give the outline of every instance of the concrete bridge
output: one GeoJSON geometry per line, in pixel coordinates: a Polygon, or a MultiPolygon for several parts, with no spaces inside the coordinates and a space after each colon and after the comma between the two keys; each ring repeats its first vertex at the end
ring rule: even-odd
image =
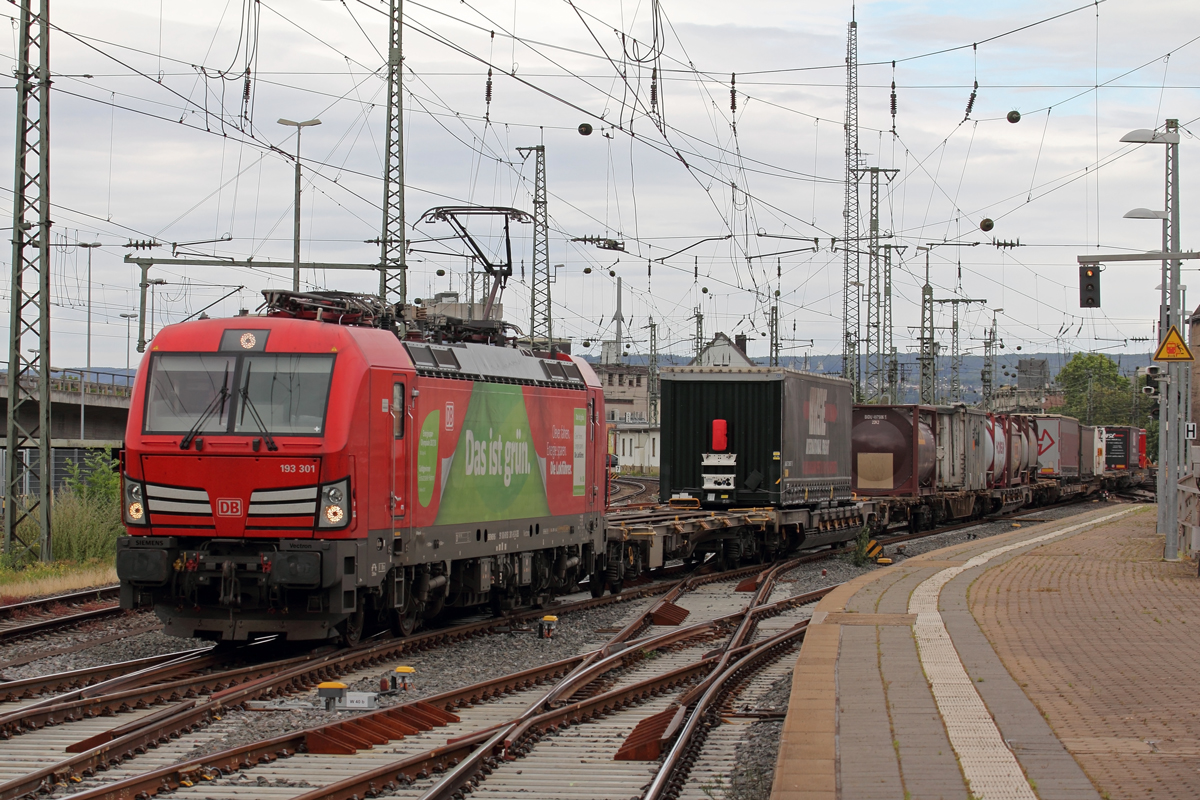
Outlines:
{"type": "MultiPolygon", "coordinates": [[[[122,372],[109,372],[101,370],[53,370],[51,381],[51,444],[54,462],[52,470],[55,488],[59,487],[66,476],[67,461],[81,465],[91,450],[114,450],[122,447],[132,391],[132,376],[122,372]]],[[[35,402],[22,407],[21,421],[27,430],[37,425],[38,408],[35,402]]],[[[3,371],[0,375],[0,414],[7,415],[9,392],[9,374],[3,371]]],[[[27,472],[23,492],[30,495],[40,490],[27,472]]],[[[37,448],[23,448],[27,463],[35,464],[38,457],[37,448]]],[[[8,447],[4,428],[0,426],[0,453],[8,447]]],[[[0,479],[7,478],[3,474],[6,462],[0,457],[0,479]]],[[[29,387],[33,395],[37,398],[38,387],[34,381],[29,387]]]]}
{"type": "MultiPolygon", "coordinates": [[[[98,370],[54,370],[51,382],[51,447],[86,448],[118,448],[122,445],[130,404],[132,376],[98,370]],[[84,372],[88,380],[80,381],[84,372]]],[[[9,374],[0,372],[0,414],[7,414],[9,391],[9,374]]],[[[28,404],[22,410],[21,421],[28,429],[37,426],[37,404],[28,404]]],[[[0,428],[0,447],[5,447],[4,431],[0,428]]],[[[29,388],[36,398],[38,388],[33,384],[29,388]]]]}

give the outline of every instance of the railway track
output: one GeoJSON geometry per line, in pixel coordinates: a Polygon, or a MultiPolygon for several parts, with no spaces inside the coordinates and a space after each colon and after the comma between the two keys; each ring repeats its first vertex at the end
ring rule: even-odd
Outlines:
{"type": "MultiPolygon", "coordinates": [[[[758,601],[771,593],[771,581],[748,568],[727,573],[689,577],[672,587],[662,599],[640,613],[601,648],[556,662],[349,719],[237,747],[205,757],[134,774],[122,766],[111,771],[103,782],[73,796],[81,798],[136,798],[172,789],[172,797],[239,798],[247,796],[281,798],[365,797],[390,786],[404,796],[438,791],[449,797],[458,789],[440,789],[432,777],[444,773],[448,786],[480,781],[479,776],[499,772],[500,759],[523,752],[531,759],[541,748],[540,739],[589,719],[621,718],[621,726],[633,726],[628,714],[649,713],[684,686],[695,685],[726,658],[711,651],[715,642],[724,650],[750,636],[754,626],[745,621],[784,614],[800,603],[813,603],[824,591],[765,606],[758,601]],[[729,582],[743,577],[759,588],[749,612],[745,593],[738,600],[721,600],[719,595],[733,596],[729,582]],[[699,616],[700,621],[680,626],[682,614],[699,616]],[[712,588],[718,582],[725,583],[723,592],[712,588]]],[[[623,770],[642,785],[648,780],[645,764],[623,770]]],[[[742,654],[763,644],[738,645],[742,654]]],[[[173,743],[166,742],[164,751],[179,752],[173,743]]],[[[795,562],[770,570],[775,576],[795,562]]],[[[488,789],[485,781],[475,791],[488,789]]]]}
{"type": "Polygon", "coordinates": [[[647,477],[634,478],[612,478],[611,483],[619,490],[611,496],[610,505],[620,507],[641,503],[650,502],[658,496],[659,479],[647,477]]]}
{"type": "MultiPolygon", "coordinates": [[[[187,757],[196,745],[219,738],[219,731],[208,729],[226,713],[254,699],[278,697],[310,689],[317,682],[338,677],[348,682],[377,676],[409,654],[532,622],[545,612],[527,611],[504,618],[477,620],[399,640],[376,642],[349,651],[319,653],[262,665],[222,670],[218,664],[195,664],[213,656],[206,649],[153,659],[0,685],[18,707],[0,708],[0,737],[11,735],[11,741],[0,741],[0,795],[0,800],[44,792],[80,781],[96,782],[102,773],[106,783],[119,788],[123,781],[137,781],[187,757]],[[144,679],[107,682],[131,670],[143,670],[144,679]],[[74,752],[62,758],[66,745],[74,752]],[[66,694],[41,697],[56,691],[66,694]]],[[[662,644],[659,638],[680,632],[679,622],[707,619],[687,629],[698,640],[688,647],[707,654],[719,625],[723,639],[727,628],[746,615],[745,602],[715,584],[742,579],[745,586],[759,587],[784,571],[846,551],[839,548],[808,554],[772,568],[749,566],[727,572],[694,575],[672,589],[662,583],[629,589],[621,595],[572,602],[553,609],[559,614],[668,593],[604,647],[622,655],[623,663],[612,670],[631,670],[630,661],[661,661],[658,667],[681,657],[669,649],[684,646],[676,638],[662,644]],[[637,638],[636,650],[619,644],[637,638]],[[646,659],[642,650],[663,655],[646,659]]],[[[703,680],[699,673],[723,674],[745,655],[793,628],[799,619],[789,622],[782,609],[779,618],[752,628],[742,645],[724,644],[740,654],[731,664],[693,662],[690,671],[667,670],[667,682],[651,663],[639,665],[637,672],[650,682],[633,681],[630,693],[608,696],[609,706],[588,706],[594,692],[618,692],[630,679],[594,678],[570,694],[577,714],[564,718],[569,728],[575,719],[611,717],[611,724],[632,727],[642,720],[637,715],[653,716],[652,698],[677,697],[679,684],[703,680]],[[614,704],[636,716],[617,716],[614,704]]],[[[501,679],[504,688],[474,686],[437,696],[449,709],[472,703],[471,697],[496,702],[507,697],[527,709],[538,699],[536,685],[580,666],[578,661],[553,665],[550,673],[530,671],[501,679]]],[[[428,758],[412,761],[411,779],[420,780],[451,768],[457,749],[429,748],[431,732],[423,738],[408,736],[393,754],[416,758],[411,749],[420,745],[428,758]]],[[[257,778],[282,791],[253,796],[294,796],[294,789],[310,789],[318,785],[308,779],[298,780],[290,762],[278,775],[253,777],[257,789],[264,788],[257,778]]],[[[259,742],[261,752],[251,758],[245,749],[237,763],[239,775],[265,758],[268,763],[280,753],[296,754],[295,738],[286,739],[273,750],[259,742]]],[[[543,737],[559,733],[563,717],[539,717],[529,730],[531,747],[543,737]]],[[[733,675],[722,681],[735,688],[705,702],[705,707],[727,707],[739,684],[752,685],[733,675]]],[[[515,719],[508,711],[495,711],[490,703],[477,704],[492,725],[515,719]]],[[[218,757],[208,758],[208,780],[198,777],[208,788],[204,796],[212,798],[218,757]]],[[[476,719],[474,711],[458,721],[455,736],[469,736],[476,719]]],[[[890,542],[937,535],[965,525],[880,540],[890,542]]],[[[675,781],[673,792],[688,786],[686,757],[681,778],[675,781]]],[[[135,797],[145,791],[144,782],[138,792],[110,794],[105,797],[135,797]]],[[[469,741],[471,752],[487,744],[485,739],[469,741]]],[[[558,710],[542,701],[542,715],[558,710]]],[[[381,748],[372,748],[372,758],[384,755],[381,748]]],[[[799,640],[796,634],[786,640],[792,648],[799,640]]],[[[692,763],[703,754],[692,748],[692,763]]],[[[641,786],[650,780],[643,769],[641,786]]],[[[769,658],[762,674],[770,674],[769,658]]]]}
{"type": "MultiPolygon", "coordinates": [[[[205,651],[180,654],[178,659],[143,671],[137,680],[127,678],[21,705],[0,719],[0,731],[7,721],[9,735],[21,739],[9,760],[15,768],[0,772],[0,799],[16,798],[86,779],[204,727],[251,700],[278,697],[310,689],[318,682],[343,677],[350,682],[367,674],[378,678],[382,664],[395,664],[409,654],[534,621],[545,611],[526,611],[500,618],[475,621],[398,640],[387,640],[336,653],[322,653],[231,670],[216,670],[200,677],[188,674],[217,664],[195,663],[217,657],[205,651]],[[70,738],[67,757],[62,757],[63,742],[70,738]],[[121,721],[107,716],[128,713],[121,721]],[[63,735],[65,729],[80,732],[63,735]]],[[[669,586],[653,583],[615,596],[577,601],[554,609],[560,615],[663,593],[669,586]]],[[[100,680],[104,669],[37,679],[20,688],[22,696],[100,680]]],[[[697,579],[703,581],[736,578],[754,572],[754,567],[697,579]]],[[[6,758],[5,742],[0,741],[0,762],[6,758]]]]}
{"type": "Polygon", "coordinates": [[[48,598],[44,598],[0,606],[0,645],[28,637],[85,623],[115,617],[125,613],[119,608],[118,599],[119,586],[101,587],[48,598]]]}

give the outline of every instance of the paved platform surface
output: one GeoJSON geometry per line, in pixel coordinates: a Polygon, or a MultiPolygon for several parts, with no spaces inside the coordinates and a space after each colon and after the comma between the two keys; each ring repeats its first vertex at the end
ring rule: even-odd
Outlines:
{"type": "Polygon", "coordinates": [[[819,604],[796,664],[772,796],[772,800],[896,799],[1054,800],[1200,797],[1200,720],[1194,687],[1200,659],[1200,585],[1192,565],[1162,562],[1153,506],[1106,506],[1069,518],[924,554],[863,576],[835,590],[819,604]]]}

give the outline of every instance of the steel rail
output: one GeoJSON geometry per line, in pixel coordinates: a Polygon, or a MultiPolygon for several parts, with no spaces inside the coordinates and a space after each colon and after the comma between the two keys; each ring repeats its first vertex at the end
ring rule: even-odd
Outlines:
{"type": "MultiPolygon", "coordinates": [[[[261,741],[249,743],[73,794],[73,800],[131,800],[188,785],[304,751],[309,735],[342,723],[320,725],[261,741]]],[[[591,654],[582,654],[437,694],[417,701],[448,710],[476,704],[509,692],[525,689],[563,677],[584,662],[591,654]]],[[[449,747],[437,748],[415,757],[407,757],[385,767],[379,775],[364,773],[366,782],[378,781],[382,774],[398,769],[407,770],[410,778],[416,778],[424,766],[426,773],[440,772],[458,756],[465,756],[492,733],[492,729],[485,729],[454,740],[449,747]]],[[[703,634],[705,629],[714,627],[712,623],[693,625],[689,636],[680,632],[671,632],[660,638],[673,640],[658,644],[664,646],[703,634]]],[[[369,720],[373,715],[404,710],[405,704],[356,717],[360,720],[369,720]]],[[[638,647],[649,646],[649,642],[637,641],[638,647]]]]}
{"type": "Polygon", "coordinates": [[[762,642],[748,646],[754,648],[752,652],[720,671],[714,670],[703,693],[696,702],[696,707],[688,717],[658,771],[643,796],[643,800],[657,800],[677,797],[683,786],[687,773],[699,754],[702,743],[700,733],[707,729],[703,724],[709,712],[730,689],[731,679],[747,670],[760,666],[769,655],[777,657],[793,646],[793,640],[804,637],[809,622],[805,620],[792,628],[762,642]]]}
{"type": "MultiPolygon", "coordinates": [[[[593,661],[582,665],[513,722],[501,725],[494,735],[455,767],[438,783],[421,796],[421,800],[448,800],[463,792],[488,765],[488,760],[497,756],[507,758],[520,751],[520,744],[550,711],[545,709],[559,698],[568,697],[579,688],[593,680],[623,654],[623,650],[605,655],[612,647],[612,643],[595,652],[593,661]]],[[[771,613],[780,613],[785,608],[814,601],[832,589],[827,589],[787,599],[776,604],[763,604],[762,599],[769,596],[775,576],[796,567],[800,559],[782,564],[770,571],[772,578],[762,581],[753,601],[743,611],[703,624],[722,625],[739,623],[735,635],[744,638],[757,617],[771,613]]],[[[618,633],[616,638],[628,639],[651,614],[651,609],[618,633]]],[[[677,595],[690,585],[716,576],[691,576],[678,583],[667,595],[677,595]]],[[[713,665],[726,664],[732,653],[743,652],[740,638],[738,644],[711,659],[713,665]]],[[[657,637],[638,644],[639,648],[646,649],[663,637],[657,637]]]]}
{"type": "MultiPolygon", "coordinates": [[[[344,673],[396,658],[404,653],[464,640],[521,621],[531,621],[543,615],[545,611],[527,610],[505,616],[428,632],[399,640],[391,639],[309,659],[302,663],[230,689],[213,693],[208,700],[179,708],[175,714],[153,715],[145,726],[129,725],[119,735],[60,761],[0,785],[0,800],[12,800],[29,793],[51,791],[53,786],[93,775],[99,770],[114,766],[182,733],[204,726],[224,710],[254,699],[276,696],[304,690],[321,681],[334,679],[344,673]]],[[[667,591],[668,585],[656,584],[628,590],[618,595],[587,599],[557,607],[555,611],[561,614],[637,599],[667,591]]]]}
{"type": "MultiPolygon", "coordinates": [[[[156,719],[153,725],[133,729],[102,745],[0,787],[0,800],[7,800],[32,791],[46,791],[72,777],[87,775],[114,765],[167,739],[202,726],[222,710],[258,697],[279,695],[305,688],[315,681],[335,677],[345,671],[396,656],[411,649],[425,649],[450,641],[458,641],[516,621],[535,619],[542,611],[527,611],[509,616],[426,633],[405,639],[363,646],[351,652],[321,658],[268,678],[214,695],[210,700],[156,719]]],[[[668,591],[664,584],[629,589],[620,595],[580,601],[555,609],[561,614],[668,591]]],[[[730,579],[763,571],[761,566],[752,566],[726,572],[694,577],[705,582],[730,579]]],[[[832,548],[800,557],[788,563],[796,565],[823,559],[847,550],[832,548]]],[[[922,538],[980,522],[970,522],[961,526],[927,531],[890,540],[922,538]]],[[[756,616],[782,606],[795,605],[791,598],[749,612],[756,616]]]]}
{"type": "MultiPolygon", "coordinates": [[[[614,636],[601,648],[591,654],[567,676],[531,705],[516,720],[501,724],[479,748],[463,759],[436,785],[422,795],[422,800],[443,800],[458,792],[488,766],[487,761],[496,749],[505,750],[528,729],[529,721],[561,697],[569,697],[578,689],[613,667],[616,661],[625,659],[625,642],[644,626],[651,614],[648,609],[614,636]]],[[[676,642],[681,632],[675,631],[652,639],[642,644],[643,648],[655,648],[659,642],[676,642]]],[[[676,583],[667,593],[677,595],[692,580],[690,576],[676,583]]],[[[702,623],[706,628],[711,623],[702,623]]]]}
{"type": "Polygon", "coordinates": [[[68,614],[48,617],[25,623],[8,627],[0,628],[0,643],[5,643],[54,629],[70,627],[79,624],[123,615],[125,611],[118,606],[114,604],[106,607],[68,614]]]}
{"type": "Polygon", "coordinates": [[[168,676],[195,671],[217,663],[213,656],[205,655],[205,651],[199,651],[113,677],[99,683],[67,692],[61,695],[51,696],[0,715],[0,738],[7,739],[24,731],[75,719],[74,712],[90,716],[112,707],[107,704],[108,698],[124,698],[127,693],[119,691],[121,687],[160,675],[168,676]]]}
{"type": "Polygon", "coordinates": [[[12,702],[37,697],[50,692],[62,692],[87,687],[108,679],[189,655],[205,652],[210,648],[197,648],[131,660],[0,683],[0,702],[12,702]]]}
{"type": "MultiPolygon", "coordinates": [[[[257,742],[250,743],[130,777],[71,795],[74,800],[136,800],[204,781],[303,752],[309,734],[331,726],[321,725],[257,742]]],[[[367,796],[380,790],[451,770],[495,735],[498,725],[456,738],[447,745],[397,760],[308,793],[305,798],[367,796]]],[[[423,698],[423,702],[448,710],[476,704],[508,692],[526,689],[564,676],[601,651],[598,650],[423,698]]],[[[561,723],[596,705],[601,710],[631,703],[649,689],[641,683],[591,701],[586,707],[578,704],[543,713],[537,723],[542,731],[549,722],[561,723]]],[[[819,590],[812,594],[793,596],[752,611],[761,618],[816,599],[830,590],[819,590]]],[[[736,622],[742,614],[732,614],[692,626],[692,639],[736,622]]],[[[621,656],[639,653],[648,640],[632,640],[621,656]]],[[[683,629],[671,633],[677,645],[688,640],[683,629]]],[[[488,772],[494,757],[486,756],[481,771],[488,772]]],[[[47,786],[62,785],[70,776],[60,775],[60,780],[47,786]]],[[[405,708],[396,705],[375,714],[405,708]]]]}
{"type": "MultiPolygon", "coordinates": [[[[116,641],[161,630],[163,625],[156,618],[151,625],[143,625],[105,634],[83,641],[77,641],[72,644],[28,651],[21,655],[6,659],[0,660],[0,670],[6,669],[10,667],[21,666],[37,661],[83,651],[116,641]]],[[[3,683],[3,677],[0,677],[0,683],[3,683]]]]}
{"type": "MultiPolygon", "coordinates": [[[[510,728],[509,738],[501,743],[495,735],[483,742],[478,733],[471,736],[469,741],[481,743],[479,747],[436,785],[420,796],[422,800],[463,796],[479,784],[481,774],[486,777],[500,761],[525,756],[543,735],[606,715],[683,685],[692,684],[711,676],[720,659],[720,655],[711,652],[695,662],[632,684],[526,717],[510,728]],[[472,760],[480,765],[477,769],[464,769],[472,760]]],[[[400,766],[398,762],[302,795],[294,800],[348,800],[356,795],[360,797],[373,786],[378,790],[390,769],[400,766]]],[[[748,653],[778,645],[781,638],[785,640],[802,634],[807,620],[787,632],[764,642],[738,646],[731,651],[735,658],[741,658],[748,653]]],[[[797,598],[789,598],[771,606],[777,613],[797,598]]],[[[729,615],[713,622],[731,623],[751,610],[742,614],[729,615]]],[[[740,660],[730,671],[738,669],[744,664],[740,660]]]]}
{"type": "Polygon", "coordinates": [[[21,614],[34,611],[48,609],[56,605],[69,604],[75,604],[116,599],[119,592],[119,585],[111,585],[92,589],[81,590],[57,596],[33,599],[5,605],[0,605],[0,620],[8,619],[21,614]]]}

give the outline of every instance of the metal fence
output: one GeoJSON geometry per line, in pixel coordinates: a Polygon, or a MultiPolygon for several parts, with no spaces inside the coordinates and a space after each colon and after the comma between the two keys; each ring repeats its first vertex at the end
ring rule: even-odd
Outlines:
{"type": "MultiPolygon", "coordinates": [[[[52,452],[53,462],[51,473],[53,490],[57,491],[63,487],[69,474],[68,462],[83,467],[90,454],[97,453],[112,454],[106,449],[80,448],[54,448],[52,452]]],[[[36,469],[40,460],[40,452],[36,449],[20,449],[26,464],[35,468],[31,470],[27,469],[23,471],[20,495],[37,495],[40,491],[40,481],[38,477],[41,471],[36,469]]],[[[5,449],[0,447],[0,480],[6,480],[6,468],[5,449]]],[[[85,469],[83,474],[87,474],[85,469]]]]}
{"type": "MultiPolygon", "coordinates": [[[[50,372],[51,390],[74,394],[81,393],[81,381],[85,395],[102,395],[128,397],[132,394],[135,375],[134,371],[92,369],[88,368],[52,368],[50,372]]],[[[0,380],[7,384],[8,376],[8,363],[0,360],[0,380]]],[[[30,389],[36,390],[36,380],[22,380],[23,385],[28,383],[30,389]]]]}

